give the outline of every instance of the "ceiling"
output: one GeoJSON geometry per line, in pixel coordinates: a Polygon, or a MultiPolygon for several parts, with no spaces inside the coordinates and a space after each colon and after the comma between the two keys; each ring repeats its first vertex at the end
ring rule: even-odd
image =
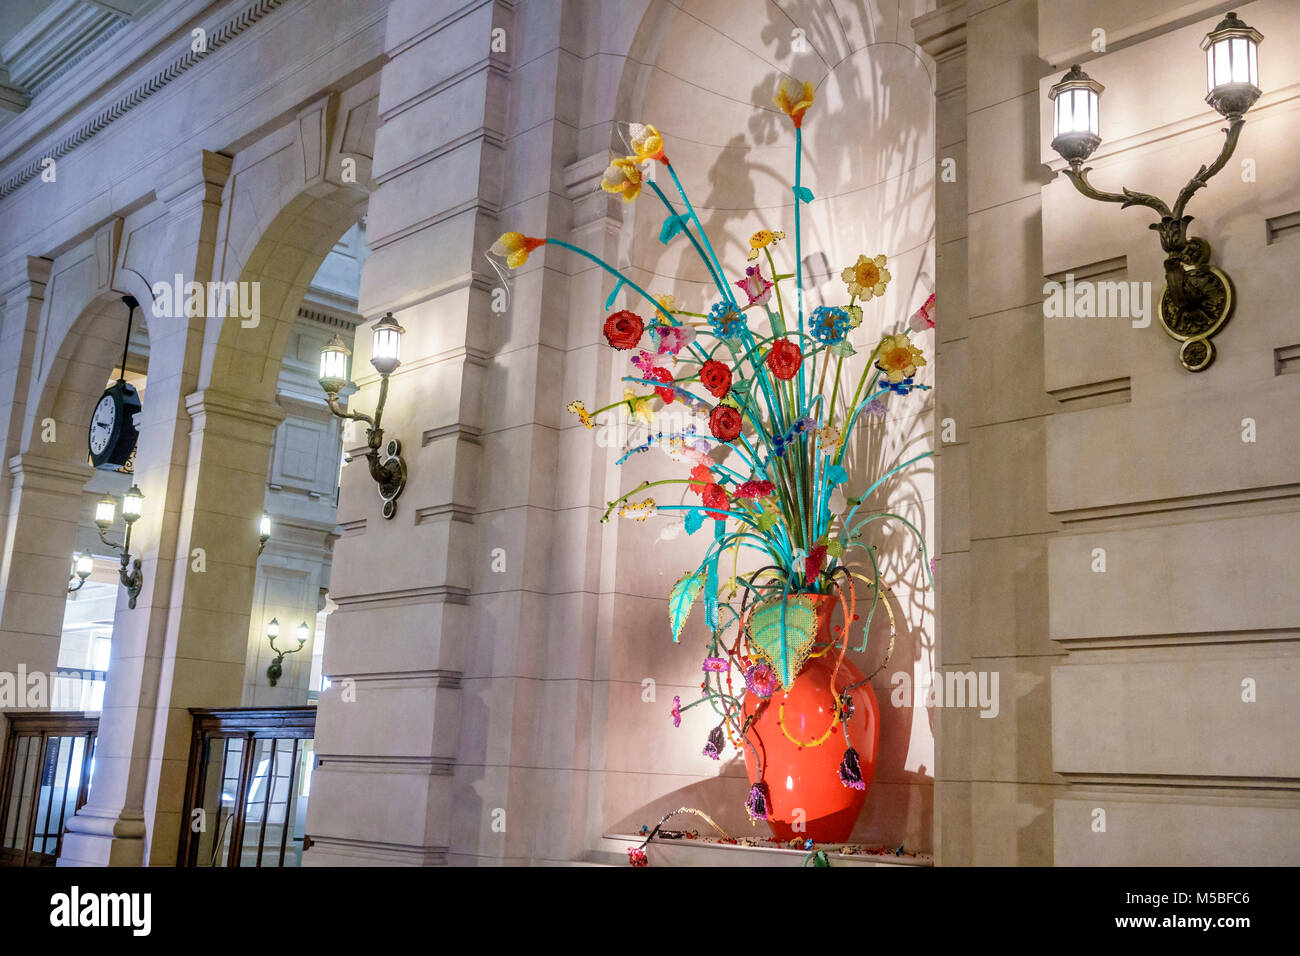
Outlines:
{"type": "Polygon", "coordinates": [[[45,89],[75,63],[115,33],[159,4],[163,0],[3,0],[0,4],[0,127],[31,106],[45,89]]]}

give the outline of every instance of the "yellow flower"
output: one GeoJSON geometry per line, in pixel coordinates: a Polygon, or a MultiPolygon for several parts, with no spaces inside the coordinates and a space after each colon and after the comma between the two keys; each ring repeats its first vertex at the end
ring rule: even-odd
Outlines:
{"type": "Polygon", "coordinates": [[[918,366],[924,366],[926,362],[921,352],[904,333],[891,336],[886,336],[881,342],[877,356],[877,367],[886,372],[890,382],[897,383],[913,376],[918,366]]]}
{"type": "Polygon", "coordinates": [[[653,395],[646,395],[638,396],[633,388],[625,386],[623,392],[623,399],[627,404],[630,411],[634,418],[643,422],[647,425],[652,425],[654,421],[654,412],[650,406],[653,395]]]}
{"type": "Polygon", "coordinates": [[[668,313],[675,313],[678,308],[673,294],[665,294],[656,296],[656,300],[661,309],[668,313]]]}
{"type": "Polygon", "coordinates": [[[815,434],[817,438],[820,450],[829,453],[835,451],[839,446],[841,442],[841,434],[839,429],[829,425],[815,431],[815,434]]]}
{"type": "Polygon", "coordinates": [[[637,502],[629,502],[621,506],[619,512],[620,516],[643,522],[656,512],[657,506],[655,499],[649,497],[637,502]]]}
{"type": "Polygon", "coordinates": [[[601,188],[608,193],[622,194],[624,202],[631,202],[636,198],[642,187],[642,173],[633,157],[613,159],[602,177],[601,188]]]}
{"type": "Polygon", "coordinates": [[[781,82],[774,97],[775,104],[792,119],[795,128],[801,127],[804,114],[813,104],[814,96],[814,86],[809,82],[800,83],[786,76],[781,82]]]}
{"type": "Polygon", "coordinates": [[[517,232],[505,232],[491,247],[489,252],[506,259],[508,266],[512,269],[522,266],[527,260],[529,254],[535,249],[545,244],[547,239],[529,237],[517,232]]]}
{"type": "Polygon", "coordinates": [[[593,429],[593,421],[591,416],[584,403],[579,400],[575,400],[567,405],[567,410],[576,415],[584,426],[588,429],[593,429]]]}
{"type": "Polygon", "coordinates": [[[784,238],[785,234],[781,231],[760,230],[752,235],[749,241],[751,249],[748,255],[749,260],[757,259],[760,251],[775,242],[784,238]]]}
{"type": "Polygon", "coordinates": [[[874,296],[883,295],[892,276],[886,268],[887,257],[882,254],[870,259],[861,254],[854,265],[843,270],[841,279],[847,283],[849,294],[858,296],[864,301],[868,301],[874,296]]]}
{"type": "Polygon", "coordinates": [[[668,164],[664,150],[664,144],[661,134],[653,125],[634,123],[629,128],[630,143],[637,161],[644,162],[655,160],[668,164]]]}

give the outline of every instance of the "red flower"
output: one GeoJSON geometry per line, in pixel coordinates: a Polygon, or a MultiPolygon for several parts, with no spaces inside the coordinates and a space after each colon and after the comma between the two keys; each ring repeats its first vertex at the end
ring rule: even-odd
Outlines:
{"type": "Polygon", "coordinates": [[[812,585],[821,571],[828,550],[826,545],[818,545],[811,548],[808,556],[805,560],[805,585],[812,585]]]}
{"type": "Polygon", "coordinates": [[[774,490],[774,485],[771,481],[761,480],[751,480],[743,483],[734,490],[734,498],[761,498],[772,494],[774,490]]]}
{"type": "Polygon", "coordinates": [[[764,362],[777,378],[784,381],[794,378],[798,371],[803,359],[802,351],[797,344],[787,339],[780,339],[774,342],[764,362]]]}
{"type": "MultiPolygon", "coordinates": [[[[670,383],[674,382],[674,378],[672,374],[667,368],[657,367],[652,369],[650,374],[646,377],[657,380],[661,382],[670,383]]],[[[656,387],[655,392],[666,404],[670,404],[674,401],[675,393],[673,388],[656,387]]]]}
{"type": "Polygon", "coordinates": [[[614,348],[620,350],[626,350],[635,347],[639,342],[644,330],[644,323],[638,315],[628,310],[621,310],[610,315],[604,325],[604,333],[610,345],[614,348]]]}
{"type": "Polygon", "coordinates": [[[710,359],[700,369],[700,380],[706,389],[717,398],[723,398],[730,388],[732,380],[731,370],[723,363],[716,360],[710,359]]]}
{"type": "MultiPolygon", "coordinates": [[[[705,505],[711,508],[727,509],[728,505],[728,497],[721,485],[712,482],[704,490],[702,496],[705,505]]],[[[709,516],[717,520],[726,520],[727,514],[714,511],[708,511],[709,516]]]]}
{"type": "Polygon", "coordinates": [[[713,410],[709,419],[710,430],[714,437],[723,442],[733,441],[741,434],[742,416],[736,408],[726,405],[718,405],[713,410]]]}
{"type": "Polygon", "coordinates": [[[691,481],[687,489],[697,494],[702,494],[708,484],[714,483],[711,470],[707,465],[699,464],[692,469],[690,475],[691,481]]]}

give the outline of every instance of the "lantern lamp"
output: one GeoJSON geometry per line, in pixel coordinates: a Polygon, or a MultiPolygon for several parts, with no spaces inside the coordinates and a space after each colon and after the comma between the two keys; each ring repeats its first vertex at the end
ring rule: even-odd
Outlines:
{"type": "Polygon", "coordinates": [[[1202,41],[1201,46],[1206,53],[1207,73],[1207,103],[1226,118],[1241,117],[1261,95],[1258,76],[1258,45],[1263,38],[1259,31],[1239,20],[1235,13],[1230,12],[1202,41]]]}
{"type": "Polygon", "coordinates": [[[1099,134],[1099,99],[1104,87],[1090,77],[1076,63],[1049,91],[1049,97],[1053,102],[1054,137],[1051,146],[1071,164],[1080,163],[1088,158],[1101,142],[1099,134]]]}

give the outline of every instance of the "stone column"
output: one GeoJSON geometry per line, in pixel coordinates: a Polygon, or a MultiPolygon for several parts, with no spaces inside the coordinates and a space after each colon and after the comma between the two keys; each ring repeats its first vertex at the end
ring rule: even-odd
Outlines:
{"type": "MultiPolygon", "coordinates": [[[[386,438],[401,439],[410,477],[393,520],[382,518],[376,489],[360,457],[343,469],[338,519],[344,534],[335,547],[331,594],[339,608],[330,618],[324,661],[332,687],[320,697],[316,742],[318,758],[308,815],[308,864],[437,864],[447,860],[452,781],[461,735],[460,681],[468,649],[479,643],[465,612],[482,531],[474,514],[485,480],[479,466],[489,335],[500,316],[493,313],[482,253],[500,232],[498,217],[508,83],[499,55],[491,52],[493,28],[508,25],[510,4],[496,2],[438,6],[412,0],[394,0],[389,9],[373,177],[366,232],[371,254],[364,262],[358,312],[372,319],[391,309],[407,331],[402,346],[402,367],[392,376],[383,421],[386,438]]],[[[349,404],[369,413],[375,405],[378,378],[369,367],[370,332],[360,327],[351,371],[361,390],[349,404]]],[[[345,434],[345,446],[356,454],[365,437],[358,426],[345,434]]],[[[517,398],[504,379],[497,379],[496,402],[517,398]]]]}
{"type": "MultiPolygon", "coordinates": [[[[234,706],[240,702],[260,515],[272,431],[284,415],[277,405],[195,389],[204,319],[160,316],[150,324],[151,374],[141,425],[135,477],[145,496],[144,512],[133,533],[133,550],[143,558],[144,586],[134,611],[119,599],[110,667],[100,724],[95,776],[88,802],[69,824],[59,865],[174,863],[190,732],[189,706],[234,706]]],[[[206,152],[157,189],[169,209],[168,260],[162,269],[203,283],[211,276],[213,243],[222,187],[231,164],[227,158],[206,152]]]]}

